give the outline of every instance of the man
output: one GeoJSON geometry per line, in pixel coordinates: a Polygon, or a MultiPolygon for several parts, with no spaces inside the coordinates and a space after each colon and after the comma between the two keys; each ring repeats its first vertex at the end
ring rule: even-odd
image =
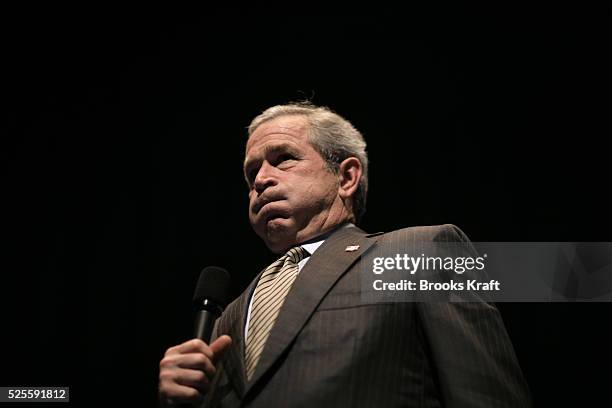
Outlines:
{"type": "Polygon", "coordinates": [[[259,274],[239,298],[229,305],[217,322],[211,345],[195,339],[169,349],[160,363],[160,397],[165,404],[204,401],[205,406],[300,407],[320,406],[521,407],[530,405],[527,389],[497,309],[489,303],[363,302],[359,267],[367,251],[380,246],[404,243],[466,241],[466,237],[455,226],[415,227],[384,234],[367,234],[355,226],[364,212],[368,186],[366,145],[361,135],[348,121],[327,109],[307,104],[273,106],[252,121],[249,130],[244,169],[249,188],[249,219],[255,231],[271,250],[284,256],[259,274]]]}

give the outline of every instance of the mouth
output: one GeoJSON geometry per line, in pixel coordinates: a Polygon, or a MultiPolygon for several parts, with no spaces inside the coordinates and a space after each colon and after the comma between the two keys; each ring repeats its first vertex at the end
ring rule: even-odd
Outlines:
{"type": "Polygon", "coordinates": [[[289,215],[286,209],[283,208],[282,205],[279,205],[280,199],[275,201],[271,201],[266,203],[260,208],[258,213],[258,217],[265,223],[277,218],[287,218],[289,215]]]}
{"type": "Polygon", "coordinates": [[[277,202],[282,200],[282,198],[263,198],[257,201],[256,201],[253,207],[253,211],[255,214],[259,214],[264,208],[270,204],[277,202]]]}

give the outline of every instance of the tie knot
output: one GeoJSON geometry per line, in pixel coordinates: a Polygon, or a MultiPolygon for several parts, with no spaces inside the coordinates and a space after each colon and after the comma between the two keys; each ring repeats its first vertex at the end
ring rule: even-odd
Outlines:
{"type": "Polygon", "coordinates": [[[293,263],[297,264],[302,260],[310,255],[303,247],[299,246],[292,248],[286,253],[286,259],[290,259],[293,263]]]}

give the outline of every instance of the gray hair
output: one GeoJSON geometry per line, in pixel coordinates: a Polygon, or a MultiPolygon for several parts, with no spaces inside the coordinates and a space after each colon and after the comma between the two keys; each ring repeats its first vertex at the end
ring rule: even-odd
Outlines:
{"type": "Polygon", "coordinates": [[[308,135],[312,146],[323,158],[332,172],[338,173],[340,163],[348,157],[355,157],[360,161],[362,168],[362,175],[357,189],[353,198],[353,210],[355,221],[359,222],[366,210],[366,199],[368,188],[368,160],[366,150],[366,143],[362,135],[350,122],[326,107],[315,106],[309,102],[300,102],[284,105],[278,105],[269,108],[253,119],[248,128],[249,137],[263,123],[281,116],[294,115],[302,115],[308,123],[308,135]]]}

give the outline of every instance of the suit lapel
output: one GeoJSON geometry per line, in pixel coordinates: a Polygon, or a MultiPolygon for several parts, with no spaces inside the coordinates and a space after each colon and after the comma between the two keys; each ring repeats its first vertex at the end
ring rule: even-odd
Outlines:
{"type": "Polygon", "coordinates": [[[235,302],[230,309],[230,307],[220,320],[218,334],[228,334],[232,339],[232,343],[225,357],[223,363],[228,377],[232,382],[237,393],[241,398],[244,394],[246,380],[244,362],[244,350],[245,346],[244,335],[245,320],[247,314],[250,296],[263,270],[235,302]]]}
{"type": "Polygon", "coordinates": [[[340,229],[330,236],[316,251],[298,276],[285,300],[275,324],[266,343],[252,380],[246,385],[245,396],[252,388],[273,365],[294,340],[322,300],[336,282],[349,268],[377,240],[354,226],[347,226],[340,229]],[[345,251],[347,246],[359,246],[355,251],[345,251]]]}

